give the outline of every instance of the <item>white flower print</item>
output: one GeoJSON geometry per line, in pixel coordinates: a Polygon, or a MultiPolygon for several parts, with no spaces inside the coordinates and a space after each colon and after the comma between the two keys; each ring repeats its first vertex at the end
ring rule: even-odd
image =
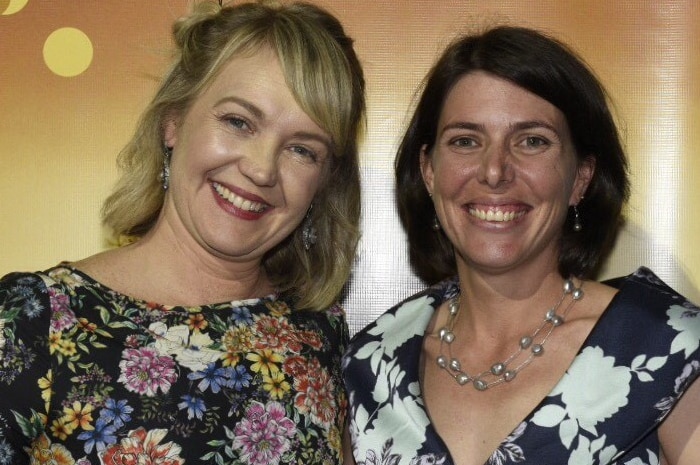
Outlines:
{"type": "Polygon", "coordinates": [[[583,436],[579,436],[578,447],[571,452],[567,465],[590,465],[596,463],[607,464],[612,460],[617,451],[616,447],[612,445],[605,447],[606,436],[605,435],[593,441],[583,436]]]}
{"type": "Polygon", "coordinates": [[[691,306],[672,305],[666,312],[669,318],[668,324],[680,333],[672,340],[670,353],[673,354],[681,351],[685,351],[685,357],[689,358],[691,354],[697,350],[700,345],[700,311],[697,307],[691,306]]]}
{"type": "Polygon", "coordinates": [[[221,357],[221,352],[207,348],[213,341],[208,335],[196,332],[190,332],[188,325],[179,325],[168,328],[165,324],[161,322],[150,324],[149,329],[156,337],[156,341],[153,347],[161,354],[166,355],[174,355],[179,364],[188,368],[193,371],[203,371],[208,365],[221,357]]]}
{"type": "Polygon", "coordinates": [[[660,463],[659,459],[655,453],[647,448],[648,459],[647,463],[641,459],[642,458],[637,457],[631,460],[624,462],[623,465],[659,465],[660,463]]]}
{"type": "Polygon", "coordinates": [[[375,372],[384,354],[393,359],[394,351],[414,336],[423,334],[428,322],[432,316],[433,310],[431,303],[435,300],[431,297],[424,296],[415,300],[405,303],[394,312],[387,313],[378,318],[375,326],[368,333],[372,335],[383,335],[388,329],[391,337],[384,336],[377,341],[372,341],[359,348],[354,356],[358,359],[364,359],[371,357],[371,367],[375,372]]]}
{"type": "Polygon", "coordinates": [[[545,427],[559,426],[560,438],[568,449],[581,428],[597,436],[596,425],[615,414],[618,410],[628,404],[628,398],[632,376],[630,368],[622,366],[614,366],[615,360],[613,356],[605,356],[601,347],[586,347],[576,358],[567,372],[549,396],[560,395],[565,407],[550,405],[539,410],[534,416],[532,421],[536,424],[545,427]],[[603,382],[591,382],[591,380],[606,380],[603,382]]]}
{"type": "Polygon", "coordinates": [[[429,420],[421,405],[411,396],[401,398],[395,393],[391,402],[386,404],[377,411],[376,421],[370,421],[372,428],[367,429],[355,430],[356,436],[352,439],[355,445],[362,445],[362,449],[353,450],[356,458],[381,457],[386,444],[391,444],[391,454],[398,460],[395,465],[407,465],[411,463],[411,458],[415,457],[425,439],[425,433],[429,420]],[[402,438],[397,443],[392,440],[398,437],[402,438]]]}

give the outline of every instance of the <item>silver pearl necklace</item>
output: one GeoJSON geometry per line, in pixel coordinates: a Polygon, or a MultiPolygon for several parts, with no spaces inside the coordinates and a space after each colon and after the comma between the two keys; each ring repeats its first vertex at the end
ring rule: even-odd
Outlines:
{"type": "Polygon", "coordinates": [[[554,329],[565,322],[565,317],[578,300],[582,299],[584,294],[582,287],[576,287],[572,279],[568,279],[564,282],[562,295],[555,305],[546,312],[542,322],[532,334],[524,336],[520,339],[518,349],[504,361],[492,364],[488,370],[474,375],[470,375],[462,369],[461,363],[457,358],[453,357],[451,348],[456,338],[453,329],[460,310],[459,303],[459,295],[452,298],[448,303],[449,315],[445,326],[439,330],[440,346],[440,352],[436,360],[438,367],[447,371],[460,386],[469,383],[478,391],[484,391],[501,383],[513,381],[519,372],[531,363],[533,359],[544,354],[544,346],[554,329]],[[567,295],[571,295],[571,300],[561,314],[557,313],[567,295]],[[515,366],[511,367],[514,361],[521,359],[524,351],[529,351],[526,358],[515,366]],[[443,354],[443,347],[447,345],[447,355],[443,354]]]}

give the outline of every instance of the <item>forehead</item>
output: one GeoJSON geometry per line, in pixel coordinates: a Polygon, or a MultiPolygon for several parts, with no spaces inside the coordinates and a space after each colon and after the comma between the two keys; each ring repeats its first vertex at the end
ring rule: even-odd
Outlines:
{"type": "Polygon", "coordinates": [[[481,124],[506,124],[510,125],[518,122],[539,121],[568,130],[565,117],[559,109],[546,100],[527,90],[507,80],[482,71],[475,71],[461,77],[447,94],[440,116],[441,126],[459,120],[466,119],[470,122],[481,124]]]}

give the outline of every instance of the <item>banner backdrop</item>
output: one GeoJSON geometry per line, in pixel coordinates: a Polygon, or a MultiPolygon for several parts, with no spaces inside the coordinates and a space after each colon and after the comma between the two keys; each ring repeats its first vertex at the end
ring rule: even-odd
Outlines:
{"type": "MultiPolygon", "coordinates": [[[[592,66],[610,93],[630,158],[633,190],[626,223],[612,256],[603,271],[602,278],[630,273],[640,265],[651,266],[664,280],[696,301],[700,301],[700,248],[697,244],[700,221],[700,32],[700,3],[693,0],[533,0],[387,1],[365,0],[316,0],[339,16],[354,39],[367,76],[369,111],[366,135],[362,148],[363,202],[363,235],[354,272],[344,303],[353,333],[391,305],[423,287],[409,268],[403,233],[394,211],[392,166],[394,153],[421,80],[440,51],[457,35],[497,24],[513,24],[539,28],[570,44],[592,66]]],[[[62,260],[74,260],[107,248],[99,222],[99,207],[117,177],[115,158],[168,64],[171,22],[191,8],[186,0],[115,1],[73,0],[0,0],[0,275],[13,270],[42,270],[62,260]]]]}

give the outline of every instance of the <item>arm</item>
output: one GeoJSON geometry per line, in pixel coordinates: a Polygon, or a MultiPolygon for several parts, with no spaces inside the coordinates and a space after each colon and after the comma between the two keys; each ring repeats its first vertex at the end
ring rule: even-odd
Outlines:
{"type": "Polygon", "coordinates": [[[696,379],[687,390],[664,422],[659,428],[659,438],[663,456],[667,465],[695,465],[700,464],[700,382],[696,379]]]}
{"type": "Polygon", "coordinates": [[[356,463],[352,454],[352,445],[350,436],[349,432],[349,428],[347,425],[344,429],[343,438],[342,443],[343,441],[343,465],[355,465],[356,463]]]}
{"type": "Polygon", "coordinates": [[[0,451],[8,461],[2,463],[28,463],[25,450],[36,436],[44,431],[47,410],[39,380],[43,377],[48,387],[50,375],[49,368],[50,361],[47,344],[49,321],[51,311],[47,290],[41,279],[35,275],[9,275],[0,282],[0,451]]]}

